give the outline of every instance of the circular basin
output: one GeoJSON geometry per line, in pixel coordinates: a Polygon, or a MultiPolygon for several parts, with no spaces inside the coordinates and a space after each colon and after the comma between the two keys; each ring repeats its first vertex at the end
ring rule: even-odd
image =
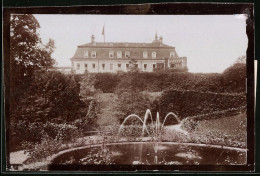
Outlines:
{"type": "Polygon", "coordinates": [[[163,142],[158,143],[148,142],[130,142],[126,143],[114,143],[103,145],[99,145],[77,148],[62,152],[53,158],[49,167],[50,170],[67,170],[65,169],[73,170],[73,168],[65,167],[61,167],[64,169],[55,169],[55,166],[85,166],[83,167],[76,167],[76,170],[88,170],[88,165],[90,168],[94,165],[241,165],[246,164],[246,149],[219,146],[215,145],[193,144],[185,143],[163,142]]]}

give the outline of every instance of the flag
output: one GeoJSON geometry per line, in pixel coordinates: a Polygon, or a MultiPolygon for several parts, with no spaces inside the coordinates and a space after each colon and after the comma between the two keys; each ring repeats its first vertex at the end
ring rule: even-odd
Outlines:
{"type": "Polygon", "coordinates": [[[103,25],[102,35],[105,35],[104,27],[103,25]]]}

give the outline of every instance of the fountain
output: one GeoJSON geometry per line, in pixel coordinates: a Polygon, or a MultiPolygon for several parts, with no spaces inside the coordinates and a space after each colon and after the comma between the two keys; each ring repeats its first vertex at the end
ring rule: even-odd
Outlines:
{"type": "MultiPolygon", "coordinates": [[[[177,131],[182,133],[188,137],[188,133],[180,128],[182,123],[175,113],[169,112],[164,118],[161,124],[159,113],[157,112],[155,121],[153,120],[151,111],[147,109],[143,119],[135,114],[128,115],[121,124],[117,134],[118,138],[123,128],[128,128],[125,124],[129,119],[136,118],[141,122],[141,132],[140,139],[144,138],[146,132],[152,140],[148,142],[141,140],[141,142],[117,141],[113,143],[99,144],[91,145],[67,150],[57,154],[55,156],[52,160],[49,169],[52,170],[92,170],[95,165],[103,164],[104,165],[235,165],[246,164],[246,149],[222,146],[191,143],[182,143],[174,141],[166,142],[161,140],[163,131],[165,127],[166,121],[170,118],[174,118],[178,123],[176,126],[177,131]],[[147,125],[149,118],[151,119],[152,135],[149,131],[147,125]],[[105,146],[108,155],[101,156],[100,153],[105,146]],[[112,157],[106,159],[105,164],[103,160],[104,156],[112,157]],[[67,163],[73,165],[71,167],[67,163]]],[[[98,170],[103,169],[103,165],[102,168],[98,167],[98,170]]]]}
{"type": "MultiPolygon", "coordinates": [[[[134,114],[132,114],[126,117],[124,121],[122,123],[118,131],[118,135],[117,133],[118,136],[124,127],[124,125],[127,121],[128,120],[132,118],[136,118],[142,122],[142,130],[141,137],[143,137],[146,129],[147,134],[150,135],[150,134],[147,128],[147,121],[150,116],[152,126],[153,134],[156,140],[152,140],[154,141],[153,145],[154,153],[155,151],[154,162],[156,164],[158,164],[158,155],[157,157],[159,145],[159,143],[157,142],[161,141],[161,136],[164,126],[165,123],[168,117],[172,117],[176,119],[179,124],[181,121],[177,116],[177,115],[172,112],[169,112],[165,117],[162,124],[161,125],[159,113],[157,111],[155,125],[154,123],[150,109],[147,109],[145,114],[144,117],[144,122],[138,115],[134,114]]],[[[140,163],[140,161],[133,161],[133,164],[138,163],[140,163]]],[[[141,157],[140,158],[141,160],[141,157]]]]}
{"type": "Polygon", "coordinates": [[[177,115],[172,112],[169,112],[165,117],[162,124],[161,125],[159,113],[158,111],[156,117],[155,126],[154,124],[151,111],[149,110],[151,109],[147,109],[145,114],[144,117],[144,122],[138,115],[134,114],[132,114],[126,117],[125,119],[122,123],[118,131],[118,135],[119,135],[121,131],[124,127],[124,125],[127,121],[127,120],[131,118],[135,118],[139,119],[142,123],[142,132],[141,137],[143,137],[146,129],[148,135],[150,134],[147,128],[147,121],[150,116],[151,122],[153,133],[155,136],[160,138],[162,132],[164,127],[164,125],[168,117],[174,117],[177,121],[179,124],[181,121],[177,116],[177,115]]]}

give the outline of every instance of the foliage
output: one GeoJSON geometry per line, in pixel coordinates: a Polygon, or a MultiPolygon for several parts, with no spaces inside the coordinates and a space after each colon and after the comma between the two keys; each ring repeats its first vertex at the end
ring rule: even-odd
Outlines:
{"type": "Polygon", "coordinates": [[[23,96],[19,105],[18,104],[14,110],[13,108],[12,115],[13,119],[22,119],[28,122],[45,122],[50,121],[61,122],[68,122],[73,120],[81,115],[79,112],[81,108],[84,108],[84,105],[79,96],[79,84],[75,82],[73,76],[65,75],[61,73],[57,72],[48,72],[42,71],[36,73],[34,80],[32,80],[32,84],[28,87],[28,94],[23,96]]]}
{"type": "Polygon", "coordinates": [[[95,165],[99,164],[102,165],[107,165],[114,164],[112,158],[112,153],[108,147],[107,146],[103,146],[99,148],[91,148],[87,155],[83,158],[80,159],[80,163],[76,163],[75,159],[73,158],[68,161],[64,162],[67,164],[75,164],[92,165],[90,164],[95,165]]]}
{"type": "Polygon", "coordinates": [[[86,121],[85,123],[90,126],[93,127],[95,127],[97,124],[97,111],[96,107],[97,109],[97,104],[95,100],[92,100],[89,105],[88,112],[86,116],[86,121]]]}
{"type": "Polygon", "coordinates": [[[53,139],[59,140],[68,141],[72,140],[75,136],[80,136],[80,132],[77,127],[64,123],[66,124],[59,124],[47,122],[48,123],[43,124],[45,133],[47,134],[47,136],[53,139]]]}
{"type": "Polygon", "coordinates": [[[168,112],[173,112],[177,114],[181,118],[198,115],[210,113],[217,111],[225,110],[231,108],[237,108],[246,105],[246,96],[225,95],[221,94],[205,93],[201,93],[193,91],[184,91],[170,90],[163,92],[162,96],[155,100],[152,106],[152,112],[159,112],[161,117],[165,117],[168,112]]]}
{"type": "Polygon", "coordinates": [[[94,74],[96,78],[95,88],[100,90],[105,93],[111,93],[116,91],[119,89],[130,89],[136,91],[152,91],[150,92],[162,91],[171,89],[184,90],[191,90],[201,92],[229,93],[245,93],[246,70],[245,57],[240,57],[232,66],[228,68],[222,73],[192,73],[184,72],[176,70],[161,70],[153,72],[148,72],[130,71],[126,73],[114,74],[106,73],[102,73],[94,74]]]}
{"type": "Polygon", "coordinates": [[[134,58],[131,58],[129,62],[129,72],[139,72],[140,71],[138,67],[137,62],[134,58]]]}
{"type": "Polygon", "coordinates": [[[11,145],[18,146],[23,142],[39,142],[43,136],[47,133],[51,137],[66,138],[70,138],[68,133],[71,132],[70,128],[65,125],[67,123],[71,123],[75,120],[85,115],[85,104],[80,100],[79,93],[79,84],[75,82],[74,77],[69,75],[65,75],[61,73],[57,72],[44,71],[40,71],[35,74],[32,84],[28,86],[28,90],[21,99],[19,104],[17,104],[15,108],[13,108],[11,112],[10,125],[10,133],[11,145]],[[45,125],[49,123],[54,124],[63,124],[66,126],[64,128],[60,128],[54,126],[49,130],[46,131],[45,127],[50,127],[50,125],[45,125]]]}
{"type": "MultiPolygon", "coordinates": [[[[117,105],[118,112],[118,116],[117,114],[120,123],[122,123],[125,118],[129,115],[131,114],[135,114],[141,117],[145,114],[146,108],[147,110],[150,106],[150,101],[148,97],[143,94],[139,92],[135,92],[130,90],[129,91],[121,92],[118,96],[118,107],[117,105]]],[[[137,118],[133,118],[128,120],[129,123],[139,123],[139,121],[137,118]]]]}
{"type": "Polygon", "coordinates": [[[223,73],[223,76],[224,86],[227,87],[228,90],[236,90],[240,92],[245,90],[246,84],[246,65],[244,62],[245,58],[243,57],[241,57],[237,59],[236,63],[235,63],[230,67],[226,69],[223,73]]]}
{"type": "Polygon", "coordinates": [[[186,131],[190,132],[194,132],[196,129],[198,125],[197,121],[196,121],[193,119],[189,118],[185,118],[182,122],[183,123],[182,126],[186,131]]]}
{"type": "Polygon", "coordinates": [[[10,124],[11,137],[9,138],[11,139],[10,144],[11,150],[18,150],[22,148],[30,149],[31,148],[35,145],[39,144],[46,137],[52,140],[64,141],[68,141],[73,139],[75,136],[79,136],[81,135],[81,131],[75,126],[64,123],[65,124],[60,124],[48,122],[47,123],[37,122],[32,122],[32,123],[22,120],[20,120],[16,122],[11,121],[13,122],[10,124]]]}
{"type": "Polygon", "coordinates": [[[51,56],[54,48],[54,41],[50,39],[48,43],[45,45],[41,42],[41,38],[39,37],[38,30],[40,26],[38,22],[34,16],[30,14],[14,14],[16,15],[11,15],[10,24],[10,82],[11,102],[11,107],[15,106],[15,105],[20,103],[19,101],[21,97],[27,89],[28,85],[30,85],[33,76],[36,70],[45,69],[45,70],[50,67],[55,63],[51,56]]]}
{"type": "Polygon", "coordinates": [[[96,78],[94,74],[85,73],[83,76],[81,81],[80,82],[80,95],[83,101],[87,104],[88,104],[90,98],[94,96],[96,92],[96,90],[94,86],[95,86],[96,78]]]}
{"type": "Polygon", "coordinates": [[[117,74],[111,73],[97,73],[95,76],[96,80],[94,84],[95,89],[100,90],[104,93],[108,93],[116,91],[115,90],[115,88],[120,80],[120,78],[117,74]]]}

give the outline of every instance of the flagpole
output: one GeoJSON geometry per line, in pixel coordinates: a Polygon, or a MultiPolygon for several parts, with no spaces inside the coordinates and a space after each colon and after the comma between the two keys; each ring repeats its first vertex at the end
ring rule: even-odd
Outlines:
{"type": "Polygon", "coordinates": [[[104,44],[105,42],[105,23],[104,23],[102,32],[104,39],[104,44]]]}

